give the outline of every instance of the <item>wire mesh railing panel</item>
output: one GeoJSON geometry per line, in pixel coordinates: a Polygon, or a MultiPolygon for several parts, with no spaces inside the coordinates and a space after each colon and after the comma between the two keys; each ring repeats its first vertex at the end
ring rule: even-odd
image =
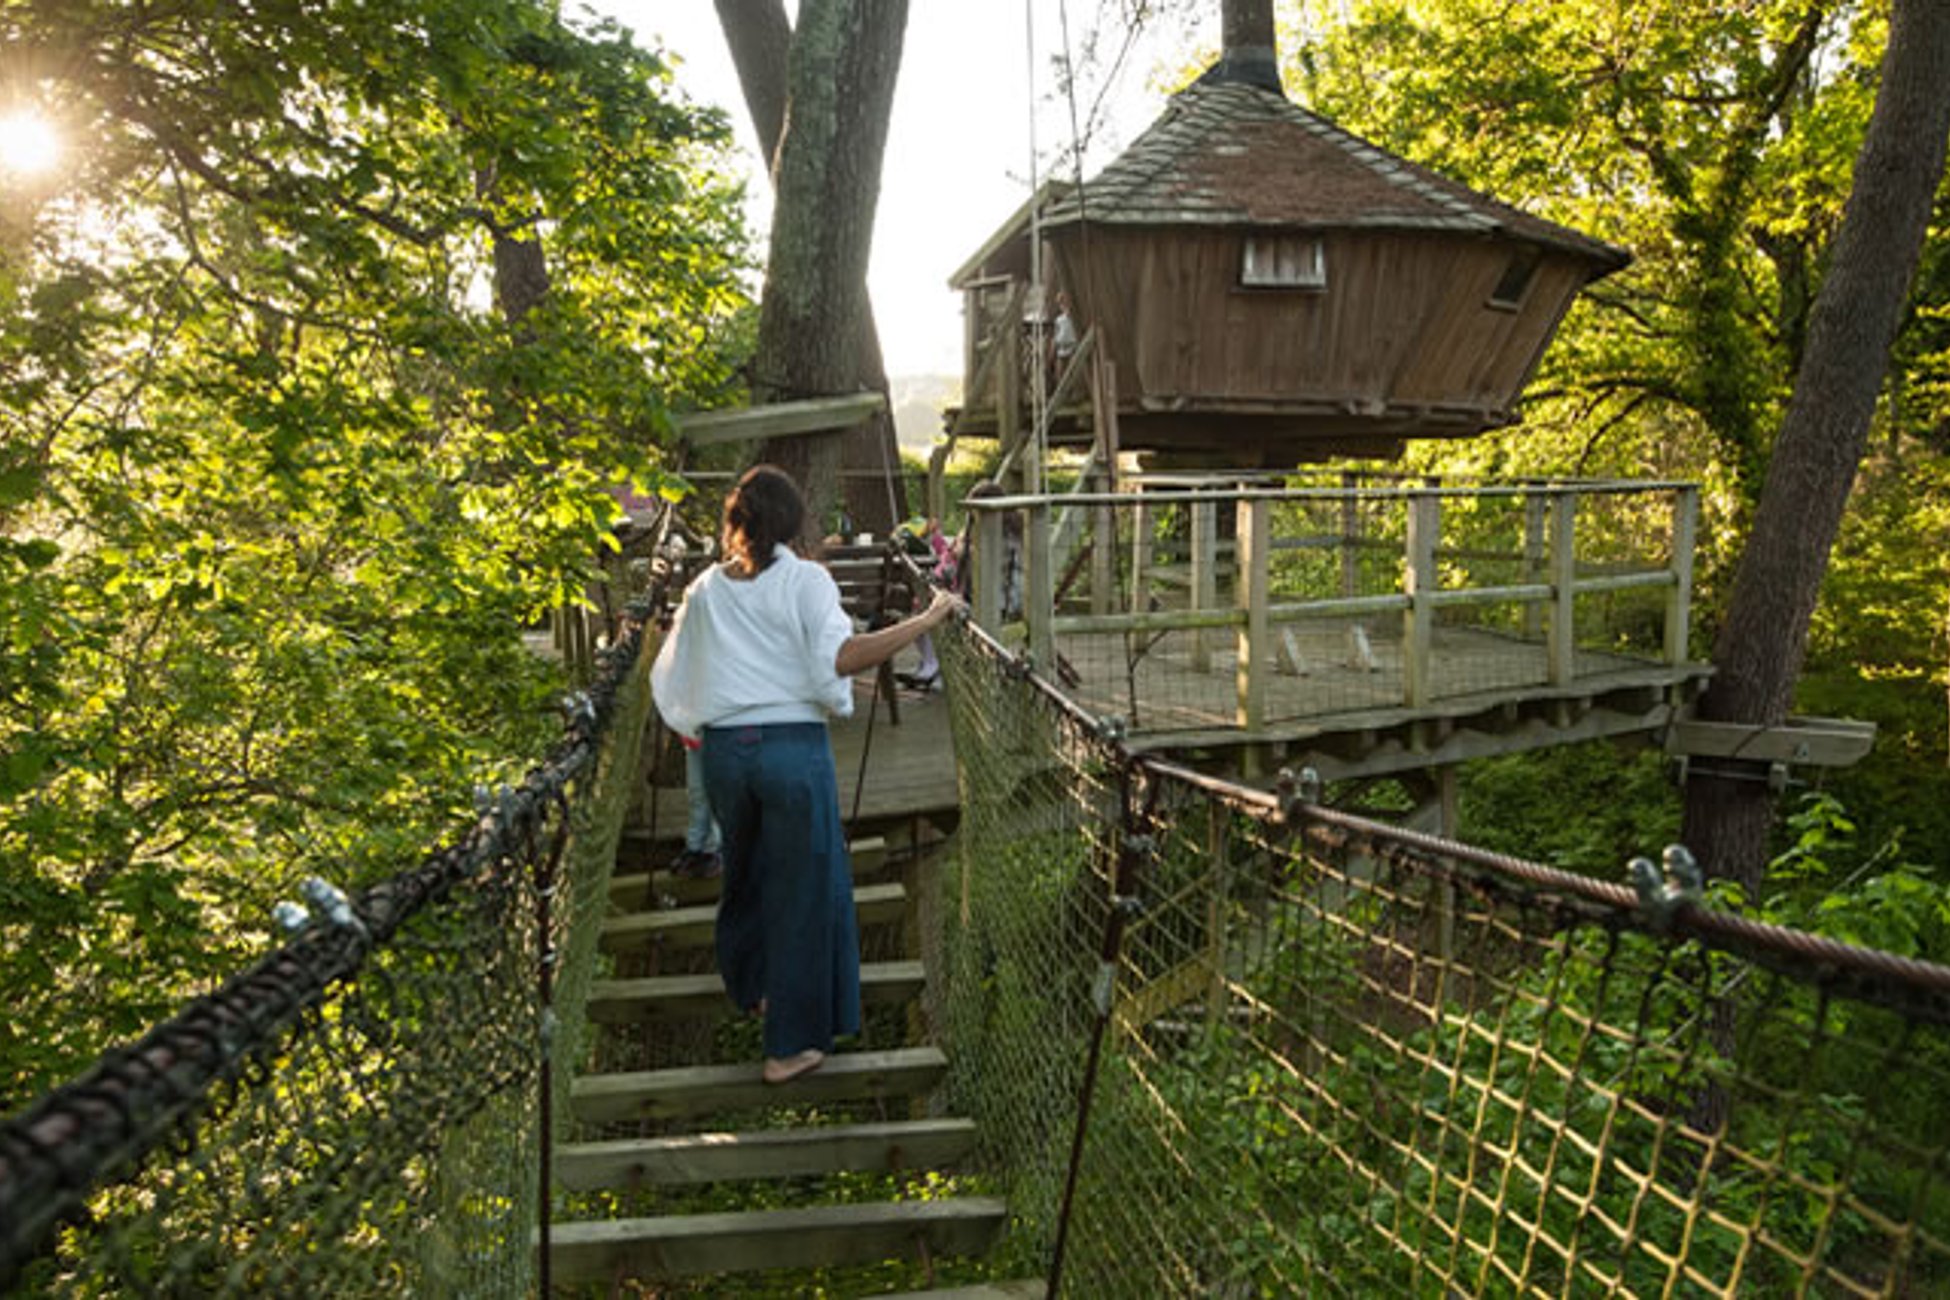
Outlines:
{"type": "Polygon", "coordinates": [[[554,1117],[542,1101],[545,1079],[562,1114],[569,1066],[584,1037],[582,1015],[617,837],[635,783],[637,745],[649,705],[642,632],[635,628],[602,657],[597,681],[572,701],[566,738],[519,786],[481,794],[477,825],[420,865],[351,898],[319,887],[291,942],[0,1126],[0,1284],[43,1295],[532,1295],[537,1283],[544,1131],[554,1117]]]}
{"type": "Polygon", "coordinates": [[[1097,752],[1069,717],[1043,696],[1001,676],[998,661],[977,653],[966,636],[942,634],[936,642],[952,684],[949,694],[963,793],[958,855],[944,881],[938,908],[944,917],[945,978],[929,985],[950,1068],[947,1090],[951,1110],[977,1120],[984,1166],[1001,1174],[1017,1229],[1010,1244],[1028,1260],[1041,1260],[1051,1243],[1082,1076],[1081,1043],[1090,1021],[1090,988],[1109,887],[1108,863],[1117,797],[1097,752]]]}
{"type": "Polygon", "coordinates": [[[1714,912],[1652,869],[1637,893],[1129,756],[986,643],[970,637],[949,661],[972,842],[964,849],[967,895],[949,919],[951,1019],[977,1046],[957,1080],[980,1114],[1002,1177],[1035,1193],[1014,1202],[1023,1242],[1059,1239],[1062,1294],[1103,1296],[1311,1294],[1535,1297],[1809,1295],[1907,1297],[1950,1292],[1950,971],[1714,912]],[[1053,1161],[1081,1107],[1087,1123],[1066,1227],[1053,1161]],[[1090,975],[1113,911],[1122,917],[1113,997],[1090,975]],[[1030,732],[1057,737],[1053,766],[1031,759],[1030,732]],[[1100,1009],[1103,1039],[1092,1086],[1084,1086],[1100,1009]],[[1020,866],[987,845],[1031,845],[1020,866]]]}

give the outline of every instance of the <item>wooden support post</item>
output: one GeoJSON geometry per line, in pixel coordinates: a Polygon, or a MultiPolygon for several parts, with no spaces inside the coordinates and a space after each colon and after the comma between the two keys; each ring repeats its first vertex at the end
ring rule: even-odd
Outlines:
{"type": "MultiPolygon", "coordinates": [[[[1216,503],[1209,501],[1195,501],[1190,509],[1190,608],[1195,611],[1217,608],[1216,568],[1218,536],[1216,503]]],[[[1192,633],[1191,662],[1195,671],[1206,672],[1211,670],[1212,637],[1206,629],[1197,629],[1192,633]]]]}
{"type": "Polygon", "coordinates": [[[1002,626],[1007,563],[1005,551],[1004,512],[993,509],[972,511],[973,517],[968,525],[976,530],[973,558],[975,569],[972,582],[973,614],[977,625],[992,633],[1002,626]]]}
{"type": "Polygon", "coordinates": [[[1274,668],[1276,651],[1269,629],[1268,608],[1269,599],[1270,503],[1265,497],[1241,500],[1237,507],[1236,568],[1235,605],[1245,611],[1245,618],[1237,633],[1237,723],[1243,729],[1252,733],[1264,725],[1266,682],[1274,668]]]}
{"type": "MultiPolygon", "coordinates": [[[[996,370],[997,383],[996,410],[998,444],[1006,460],[1023,434],[1021,423],[1021,353],[1019,319],[1004,323],[995,344],[999,349],[996,370]]],[[[1005,489],[1015,486],[1028,493],[1040,492],[1041,467],[1039,449],[1032,448],[1017,452],[1014,463],[1013,483],[1005,482],[1005,489]]]]}
{"type": "Polygon", "coordinates": [[[1352,471],[1344,471],[1341,476],[1344,495],[1341,502],[1341,595],[1350,598],[1359,594],[1359,554],[1358,543],[1361,537],[1360,501],[1358,495],[1359,476],[1352,471]]]}
{"type": "Polygon", "coordinates": [[[1554,686],[1568,685],[1575,679],[1575,583],[1576,569],[1575,530],[1577,494],[1569,489],[1557,488],[1550,493],[1549,575],[1553,592],[1548,637],[1548,682],[1554,686]]]}
{"type": "MultiPolygon", "coordinates": [[[[1116,422],[1114,368],[1100,350],[1093,347],[1090,356],[1090,366],[1095,462],[1100,468],[1103,492],[1117,492],[1118,427],[1116,422]]],[[[1116,609],[1117,512],[1114,506],[1099,506],[1096,510],[1092,556],[1092,613],[1107,614],[1116,609]]]]}
{"type": "Polygon", "coordinates": [[[1110,614],[1116,611],[1117,508],[1108,504],[1091,507],[1093,516],[1091,550],[1091,597],[1090,606],[1092,614],[1110,614]]]}
{"type": "Polygon", "coordinates": [[[1432,651],[1435,594],[1439,585],[1435,559],[1440,527],[1440,497],[1433,491],[1416,491],[1409,496],[1406,535],[1405,580],[1408,605],[1403,616],[1403,700],[1408,707],[1427,706],[1433,698],[1432,651]]]}
{"type": "MultiPolygon", "coordinates": [[[[1547,496],[1533,484],[1523,497],[1525,516],[1521,582],[1528,585],[1541,581],[1544,574],[1547,496]]],[[[1522,634],[1525,640],[1533,642],[1543,639],[1543,608],[1537,601],[1526,601],[1523,608],[1522,621],[1522,634]]]]}
{"type": "Polygon", "coordinates": [[[1054,575],[1052,571],[1051,536],[1052,517],[1049,502],[1042,498],[1025,510],[1026,589],[1023,596],[1024,614],[1027,621],[1029,646],[1039,670],[1054,674],[1054,575]]]}
{"type": "Polygon", "coordinates": [[[1153,545],[1151,507],[1140,492],[1130,510],[1132,521],[1130,593],[1130,612],[1141,613],[1148,611],[1148,572],[1151,566],[1153,545]]]}
{"type": "Polygon", "coordinates": [[[1667,595],[1664,623],[1664,659],[1668,664],[1681,665],[1688,660],[1690,609],[1699,506],[1699,489],[1693,485],[1679,488],[1674,495],[1670,566],[1674,581],[1667,595]]]}

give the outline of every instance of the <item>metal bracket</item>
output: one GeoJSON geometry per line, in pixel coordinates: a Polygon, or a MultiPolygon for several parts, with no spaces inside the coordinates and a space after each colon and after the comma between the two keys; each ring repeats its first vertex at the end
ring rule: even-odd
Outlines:
{"type": "Polygon", "coordinates": [[[301,891],[309,902],[333,927],[352,931],[363,941],[370,941],[370,936],[364,923],[355,912],[349,899],[343,891],[321,877],[311,876],[302,882],[301,891]]]}
{"type": "Polygon", "coordinates": [[[1323,782],[1317,770],[1309,765],[1298,769],[1282,768],[1276,780],[1275,789],[1284,819],[1290,824],[1300,820],[1305,806],[1320,804],[1323,791],[1323,782]]]}
{"type": "Polygon", "coordinates": [[[1630,881],[1637,895],[1640,913],[1657,933],[1668,932],[1674,915],[1682,908],[1700,903],[1703,889],[1703,874],[1694,856],[1682,845],[1673,844],[1662,852],[1662,866],[1656,866],[1646,857],[1633,858],[1628,865],[1630,881]]]}

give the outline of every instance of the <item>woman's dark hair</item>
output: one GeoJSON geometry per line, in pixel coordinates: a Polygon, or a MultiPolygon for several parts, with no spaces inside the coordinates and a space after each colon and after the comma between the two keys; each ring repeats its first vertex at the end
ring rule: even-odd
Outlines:
{"type": "Polygon", "coordinates": [[[804,500],[793,480],[774,465],[757,465],[745,472],[725,502],[723,521],[723,547],[727,556],[741,557],[746,568],[755,573],[766,569],[772,563],[776,545],[793,543],[803,527],[806,511],[804,500]]]}

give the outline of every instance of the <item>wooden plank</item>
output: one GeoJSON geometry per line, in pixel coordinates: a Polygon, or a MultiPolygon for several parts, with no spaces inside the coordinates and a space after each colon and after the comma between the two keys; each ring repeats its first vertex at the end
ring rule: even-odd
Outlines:
{"type": "MultiPolygon", "coordinates": [[[[683,905],[714,901],[719,895],[722,881],[717,877],[698,879],[676,876],[665,868],[653,872],[632,871],[612,876],[608,886],[611,905],[620,911],[630,912],[648,909],[655,898],[683,905]]],[[[870,876],[886,868],[888,852],[884,836],[862,836],[851,841],[848,847],[854,878],[870,876]]],[[[619,853],[619,864],[639,864],[657,852],[657,843],[644,831],[626,831],[619,853]]],[[[680,843],[682,824],[668,843],[680,843]]]]}
{"type": "Polygon", "coordinates": [[[1235,678],[1238,726],[1253,730],[1265,722],[1266,682],[1272,674],[1274,649],[1269,636],[1268,616],[1270,503],[1261,497],[1240,501],[1237,510],[1238,583],[1234,602],[1246,617],[1237,634],[1235,678]]]}
{"type": "MultiPolygon", "coordinates": [[[[716,909],[715,905],[641,912],[605,920],[599,941],[601,950],[608,953],[639,951],[655,946],[667,948],[694,948],[709,945],[714,937],[716,909]]],[[[863,926],[899,920],[905,900],[905,891],[899,883],[857,887],[854,893],[859,922],[863,926]]]]}
{"type": "Polygon", "coordinates": [[[987,1248],[1007,1217],[1006,1203],[999,1198],[959,1197],[946,1199],[864,1203],[751,1212],[557,1223],[551,1232],[552,1279],[559,1284],[577,1284],[633,1278],[650,1279],[782,1268],[833,1267],[909,1256],[923,1242],[929,1257],[979,1254],[987,1248]]]}
{"type": "Polygon", "coordinates": [[[1664,625],[1664,651],[1666,662],[1676,664],[1685,662],[1688,655],[1691,601],[1699,508],[1699,491],[1697,487],[1684,487],[1674,493],[1670,566],[1675,583],[1666,598],[1664,625]]]}
{"type": "MultiPolygon", "coordinates": [[[[718,972],[695,974],[592,981],[587,1001],[586,1017],[594,1023],[629,1023],[685,1017],[729,1015],[733,1010],[718,972]]],[[[922,963],[916,960],[862,964],[860,974],[862,1001],[871,1004],[901,1003],[918,995],[927,981],[922,963]]]]}
{"type": "Polygon", "coordinates": [[[856,425],[885,407],[885,397],[876,391],[769,404],[762,406],[677,416],[672,419],[679,436],[694,447],[845,430],[856,425]]]}
{"type": "Polygon", "coordinates": [[[1048,1282],[1043,1279],[1019,1279],[1007,1281],[979,1283],[961,1287],[902,1293],[881,1297],[880,1300],[1048,1300],[1048,1282]]]}
{"type": "Polygon", "coordinates": [[[781,1086],[763,1083],[760,1062],[582,1076],[571,1082],[571,1107],[577,1118],[587,1122],[668,1119],[784,1104],[794,1105],[915,1095],[932,1089],[946,1073],[947,1057],[936,1047],[920,1047],[881,1052],[844,1052],[833,1055],[814,1072],[781,1086]]]}
{"type": "MultiPolygon", "coordinates": [[[[1214,501],[1198,501],[1191,505],[1190,610],[1195,612],[1214,608],[1217,603],[1216,568],[1218,559],[1217,507],[1214,501]]],[[[1213,640],[1205,631],[1194,631],[1191,646],[1192,665],[1195,671],[1211,671],[1213,640]]]]}
{"type": "Polygon", "coordinates": [[[657,1185],[679,1185],[819,1175],[843,1171],[894,1171],[943,1167],[961,1159],[972,1147],[977,1137],[975,1122],[964,1117],[926,1120],[761,1130],[743,1133],[708,1133],[558,1145],[554,1154],[554,1177],[558,1186],[577,1191],[657,1185]]]}
{"type": "Polygon", "coordinates": [[[1045,499],[1032,504],[1025,512],[1025,533],[1026,589],[1023,596],[1024,612],[1029,631],[1029,646],[1037,664],[1047,670],[1054,660],[1053,617],[1055,580],[1053,565],[1050,505],[1045,499]]]}
{"type": "Polygon", "coordinates": [[[1575,539],[1577,495],[1569,491],[1553,491],[1550,495],[1549,573],[1554,595],[1550,610],[1548,630],[1548,680],[1554,686],[1568,686],[1575,677],[1576,649],[1574,609],[1576,564],[1575,539]]]}
{"type": "Polygon", "coordinates": [[[1666,752],[1697,757],[1735,758],[1759,762],[1831,767],[1851,766],[1869,753],[1877,731],[1875,723],[1847,719],[1792,717],[1776,727],[1687,719],[1675,720],[1667,735],[1666,752]]]}
{"type": "Polygon", "coordinates": [[[1403,617],[1403,701],[1411,708],[1425,707],[1433,698],[1432,665],[1435,596],[1440,586],[1434,557],[1440,533],[1440,496],[1433,492],[1418,492],[1410,498],[1407,520],[1405,590],[1409,603],[1403,617]]]}

